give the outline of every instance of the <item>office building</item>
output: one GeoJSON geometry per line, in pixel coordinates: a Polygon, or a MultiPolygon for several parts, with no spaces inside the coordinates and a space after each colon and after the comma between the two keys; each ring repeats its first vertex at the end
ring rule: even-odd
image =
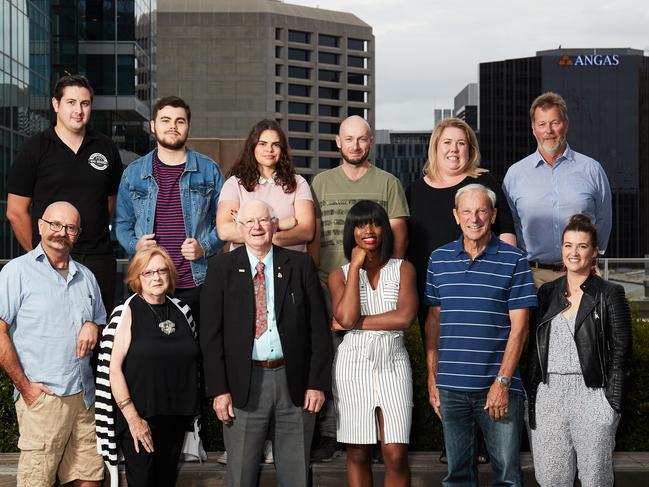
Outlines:
{"type": "Polygon", "coordinates": [[[438,125],[436,124],[447,118],[450,118],[454,116],[453,111],[453,109],[449,108],[444,108],[442,109],[434,109],[434,124],[432,125],[438,125]]]}
{"type": "Polygon", "coordinates": [[[202,138],[244,138],[252,126],[264,118],[277,119],[288,134],[295,164],[300,172],[307,175],[338,165],[340,157],[334,140],[341,120],[350,115],[360,115],[374,125],[374,39],[371,27],[352,14],[317,8],[304,7],[272,0],[224,0],[207,2],[199,0],[159,0],[157,19],[158,44],[156,69],[158,96],[177,94],[187,100],[192,108],[192,136],[202,138]]]}
{"type": "Polygon", "coordinates": [[[464,121],[477,133],[478,131],[478,116],[479,94],[478,83],[470,83],[454,97],[454,107],[453,116],[464,121]]]}
{"type": "Polygon", "coordinates": [[[431,131],[399,131],[377,130],[375,135],[373,160],[376,166],[389,172],[399,178],[404,188],[423,175],[423,169],[428,157],[428,148],[431,135],[431,131]]]}
{"type": "Polygon", "coordinates": [[[649,253],[649,122],[649,57],[640,50],[623,48],[619,49],[562,49],[539,51],[535,57],[480,63],[480,141],[484,167],[491,169],[497,177],[502,178],[510,165],[536,150],[536,143],[530,128],[529,108],[535,97],[546,91],[554,91],[563,96],[567,103],[570,125],[567,137],[572,148],[599,161],[607,173],[613,193],[613,228],[606,257],[640,257],[649,253]]]}
{"type": "Polygon", "coordinates": [[[41,1],[22,1],[0,0],[0,92],[0,190],[2,194],[0,201],[0,257],[16,256],[19,251],[18,244],[13,240],[9,223],[6,217],[6,178],[14,154],[28,137],[50,126],[49,112],[50,108],[50,21],[49,2],[41,1]]]}

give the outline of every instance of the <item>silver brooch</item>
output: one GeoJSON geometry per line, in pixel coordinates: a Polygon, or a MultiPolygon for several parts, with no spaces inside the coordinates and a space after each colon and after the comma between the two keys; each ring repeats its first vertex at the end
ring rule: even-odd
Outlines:
{"type": "Polygon", "coordinates": [[[176,330],[175,323],[170,320],[167,320],[160,322],[158,326],[159,326],[160,330],[167,335],[173,334],[176,330]]]}

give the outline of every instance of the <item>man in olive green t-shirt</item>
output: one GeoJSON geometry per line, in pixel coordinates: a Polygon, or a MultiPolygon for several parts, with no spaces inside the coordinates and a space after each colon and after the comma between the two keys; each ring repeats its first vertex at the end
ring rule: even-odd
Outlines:
{"type": "MultiPolygon", "coordinates": [[[[371,200],[380,204],[387,212],[394,237],[393,257],[402,258],[406,255],[408,237],[406,220],[410,215],[403,188],[399,180],[393,175],[370,164],[369,155],[373,139],[370,127],[364,119],[358,116],[350,116],[342,122],[336,140],[342,159],[342,165],[315,175],[311,185],[316,211],[316,234],[314,239],[308,246],[308,251],[318,267],[331,319],[331,302],[326,286],[329,273],[347,263],[343,249],[343,229],[346,216],[351,207],[360,200],[371,200]]],[[[312,461],[330,461],[338,455],[341,449],[336,440],[336,420],[332,399],[328,397],[318,419],[319,441],[312,450],[312,461]]],[[[339,340],[334,336],[334,349],[339,340]]]]}
{"type": "Polygon", "coordinates": [[[370,164],[368,159],[373,138],[370,127],[365,120],[358,116],[350,116],[341,123],[339,133],[336,137],[336,143],[342,155],[342,165],[318,174],[314,178],[311,186],[316,208],[316,235],[314,240],[309,246],[309,251],[319,268],[321,280],[326,284],[329,273],[347,262],[343,250],[343,226],[348,211],[359,200],[372,200],[384,207],[390,219],[390,223],[394,236],[394,257],[401,258],[405,257],[407,246],[407,221],[409,211],[402,185],[395,176],[370,164]]]}

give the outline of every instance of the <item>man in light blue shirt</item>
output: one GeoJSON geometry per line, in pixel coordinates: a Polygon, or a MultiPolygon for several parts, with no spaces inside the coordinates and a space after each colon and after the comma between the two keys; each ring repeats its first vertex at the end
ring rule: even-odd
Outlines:
{"type": "Polygon", "coordinates": [[[531,127],[538,144],[537,151],[511,166],[505,176],[503,186],[514,220],[519,248],[526,251],[537,287],[546,282],[552,281],[561,275],[561,243],[563,230],[572,215],[579,213],[587,215],[597,227],[600,253],[605,253],[612,225],[612,202],[609,181],[601,165],[593,159],[571,149],[567,143],[566,134],[569,126],[566,103],[559,94],[547,92],[534,99],[530,109],[531,127]]]}
{"type": "Polygon", "coordinates": [[[17,486],[51,486],[58,477],[62,485],[75,481],[75,486],[98,486],[103,477],[103,462],[96,450],[94,418],[95,385],[89,358],[98,338],[98,325],[105,325],[106,315],[97,281],[88,269],[70,258],[70,253],[81,231],[79,212],[68,202],[56,202],[48,206],[38,223],[41,242],[30,252],[9,262],[0,273],[0,364],[15,385],[16,410],[20,431],[18,446],[21,451],[17,476],[17,486]]]}

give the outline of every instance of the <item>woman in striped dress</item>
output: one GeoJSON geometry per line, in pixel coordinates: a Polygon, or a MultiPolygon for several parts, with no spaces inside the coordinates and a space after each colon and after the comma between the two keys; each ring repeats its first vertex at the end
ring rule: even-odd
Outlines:
{"type": "Polygon", "coordinates": [[[350,262],[329,276],[334,318],[334,329],[347,331],[334,360],[333,394],[338,417],[337,440],[347,446],[347,480],[350,487],[372,486],[372,447],[380,440],[384,461],[386,486],[407,486],[410,482],[408,451],[412,412],[412,379],[409,358],[403,341],[404,331],[415,319],[417,308],[417,297],[414,268],[409,262],[392,258],[393,237],[387,214],[379,204],[366,200],[356,203],[350,210],[345,220],[343,242],[345,255],[350,262]]]}

